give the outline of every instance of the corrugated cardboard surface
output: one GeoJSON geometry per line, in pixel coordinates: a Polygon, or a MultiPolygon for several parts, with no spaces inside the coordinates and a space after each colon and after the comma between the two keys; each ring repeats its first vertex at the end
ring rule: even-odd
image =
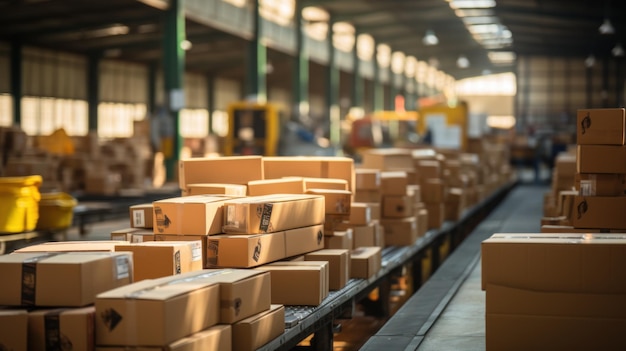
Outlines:
{"type": "Polygon", "coordinates": [[[621,174],[626,173],[626,146],[602,145],[577,145],[577,173],[604,173],[621,174]]]}
{"type": "Polygon", "coordinates": [[[589,196],[616,196],[625,195],[626,185],[626,174],[593,174],[577,173],[575,176],[575,190],[580,191],[580,195],[589,196]],[[583,185],[581,188],[581,180],[583,185]]]}
{"type": "Polygon", "coordinates": [[[130,219],[130,226],[134,228],[153,228],[153,206],[151,202],[147,204],[143,204],[133,205],[129,207],[130,219]]]}
{"type": "Polygon", "coordinates": [[[207,267],[217,267],[248,268],[271,262],[287,257],[285,245],[285,232],[278,232],[274,233],[243,235],[226,235],[228,234],[215,235],[208,238],[206,255],[207,267]]]}
{"type": "Polygon", "coordinates": [[[35,310],[29,313],[28,318],[28,336],[29,350],[66,350],[68,349],[89,351],[94,349],[95,341],[95,328],[94,324],[95,310],[94,305],[89,307],[72,309],[51,309],[35,310]]]}
{"type": "Polygon", "coordinates": [[[255,315],[233,324],[233,349],[240,351],[252,351],[257,349],[284,333],[285,327],[285,313],[284,306],[273,304],[268,310],[255,315]]]}
{"type": "Polygon", "coordinates": [[[277,194],[305,194],[306,189],[303,178],[290,177],[292,178],[267,179],[263,180],[256,180],[248,182],[248,196],[257,196],[277,194]]]}
{"type": "Polygon", "coordinates": [[[226,183],[246,185],[249,181],[261,179],[264,179],[263,165],[261,156],[236,156],[232,157],[224,157],[190,158],[179,161],[179,185],[181,189],[187,189],[189,184],[204,183],[226,183]]]}
{"type": "Polygon", "coordinates": [[[381,247],[360,247],[351,251],[351,263],[350,274],[351,278],[359,278],[368,279],[380,270],[382,262],[381,247]]]}
{"type": "Polygon", "coordinates": [[[588,144],[619,145],[624,145],[626,127],[625,108],[609,108],[607,109],[579,109],[577,112],[577,127],[576,125],[577,137],[576,142],[581,145],[588,144]]]}
{"type": "Polygon", "coordinates": [[[405,196],[385,195],[384,194],[382,204],[382,218],[402,218],[412,216],[414,212],[413,206],[414,202],[412,197],[404,195],[405,196]]]}
{"type": "Polygon", "coordinates": [[[221,233],[224,219],[223,208],[224,203],[234,197],[229,196],[207,195],[197,195],[195,196],[179,197],[156,201],[154,203],[154,232],[158,234],[201,235],[209,235],[221,233]]]}
{"type": "Polygon", "coordinates": [[[334,234],[329,236],[325,234],[324,239],[324,248],[329,249],[344,249],[353,250],[353,229],[347,229],[343,231],[337,231],[331,232],[334,234]]]}
{"type": "Polygon", "coordinates": [[[409,184],[408,177],[406,172],[401,172],[397,171],[393,172],[389,171],[384,171],[386,172],[381,172],[381,185],[380,189],[383,196],[390,195],[403,196],[407,195],[407,187],[409,184]]]}
{"type": "Polygon", "coordinates": [[[414,244],[418,237],[418,222],[416,217],[407,217],[409,218],[391,219],[381,219],[381,225],[383,226],[385,234],[385,244],[391,246],[409,246],[414,244]]]}
{"type": "MultiPolygon", "coordinates": [[[[116,245],[125,244],[129,241],[115,240],[108,241],[104,240],[102,241],[71,241],[49,242],[28,246],[14,251],[14,253],[45,252],[114,252],[116,245]]],[[[136,231],[141,230],[133,228],[132,231],[136,231]]]]}
{"type": "Polygon", "coordinates": [[[3,325],[0,329],[0,348],[7,350],[27,350],[28,338],[28,311],[24,309],[0,309],[0,325],[3,325]]]}
{"type": "Polygon", "coordinates": [[[200,183],[198,184],[188,184],[186,189],[184,189],[184,196],[205,195],[213,194],[214,195],[222,195],[243,196],[247,196],[247,186],[239,184],[231,184],[209,183],[200,183]]]}
{"type": "Polygon", "coordinates": [[[324,242],[323,225],[318,225],[288,230],[284,232],[285,238],[285,257],[295,256],[324,248],[324,242]]]}
{"type": "Polygon", "coordinates": [[[201,241],[153,241],[123,245],[116,246],[116,251],[121,252],[132,252],[134,265],[135,281],[139,281],[145,279],[152,279],[170,276],[202,269],[202,245],[201,241]]]}
{"type": "Polygon", "coordinates": [[[293,176],[320,178],[343,179],[348,182],[348,190],[355,192],[354,159],[347,157],[329,157],[296,156],[294,157],[263,157],[264,177],[259,179],[272,179],[293,176]]]}
{"type": "Polygon", "coordinates": [[[350,277],[350,250],[332,249],[325,249],[309,253],[304,256],[304,259],[308,261],[327,261],[329,265],[329,290],[333,291],[342,289],[347,283],[350,277]]]}
{"type": "Polygon", "coordinates": [[[381,183],[381,171],[377,169],[357,168],[356,170],[355,168],[356,188],[358,190],[379,190],[381,183]]]}
{"type": "Polygon", "coordinates": [[[352,192],[345,190],[319,189],[308,189],[306,192],[307,194],[323,196],[325,200],[325,214],[330,215],[349,215],[351,210],[351,202],[352,192]]]}
{"type": "Polygon", "coordinates": [[[350,216],[348,220],[349,224],[360,225],[365,225],[369,223],[372,219],[372,207],[370,203],[352,202],[350,216]]]}
{"type": "Polygon", "coordinates": [[[626,217],[623,210],[626,208],[626,196],[613,197],[587,196],[575,196],[573,205],[572,225],[577,228],[596,228],[619,229],[626,229],[626,217]]]}
{"type": "Polygon", "coordinates": [[[363,168],[371,168],[386,171],[393,171],[398,170],[413,169],[413,159],[411,154],[411,150],[405,149],[391,148],[393,149],[370,149],[363,153],[362,158],[362,164],[363,168]]]}
{"type": "Polygon", "coordinates": [[[298,262],[286,262],[294,265],[265,265],[254,269],[271,273],[271,300],[273,304],[294,305],[304,305],[315,306],[319,305],[328,294],[328,287],[327,262],[322,262],[326,265],[317,264],[312,266],[311,262],[300,261],[298,262]]]}

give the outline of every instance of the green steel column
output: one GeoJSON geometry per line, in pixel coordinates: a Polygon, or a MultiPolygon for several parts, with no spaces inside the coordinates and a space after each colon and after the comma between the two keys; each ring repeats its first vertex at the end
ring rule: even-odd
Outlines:
{"type": "Polygon", "coordinates": [[[303,6],[301,1],[296,0],[296,5],[294,22],[296,27],[296,56],[295,60],[293,90],[294,88],[293,98],[294,116],[308,115],[309,111],[308,97],[309,77],[309,70],[308,53],[305,44],[305,37],[304,24],[302,16],[302,10],[303,6]]]}
{"type": "Polygon", "coordinates": [[[353,78],[352,101],[352,106],[364,108],[363,99],[363,80],[360,74],[360,60],[358,56],[358,47],[357,45],[359,33],[358,29],[355,29],[355,39],[353,51],[353,78]]]}
{"type": "Polygon", "coordinates": [[[336,64],[336,52],[333,40],[333,27],[334,21],[331,14],[328,24],[327,45],[327,49],[329,57],[326,84],[326,104],[328,109],[329,121],[329,136],[331,144],[341,150],[341,119],[339,103],[339,96],[340,74],[339,70],[336,64]]]}
{"type": "Polygon", "coordinates": [[[398,94],[398,90],[396,85],[397,75],[390,69],[390,98],[388,104],[388,110],[394,111],[395,109],[395,103],[396,95],[398,94]]]}
{"type": "Polygon", "coordinates": [[[171,0],[169,9],[165,13],[165,21],[163,49],[164,71],[164,83],[166,98],[171,119],[171,132],[169,138],[164,139],[164,152],[166,155],[166,171],[168,180],[175,180],[177,166],[180,156],[180,151],[182,147],[182,140],[179,130],[179,112],[184,106],[184,75],[185,53],[181,46],[185,36],[185,21],[183,0],[171,0]]]}
{"type": "Polygon", "coordinates": [[[148,67],[148,74],[147,91],[148,95],[147,100],[147,110],[149,114],[150,118],[155,118],[157,113],[156,108],[156,85],[158,68],[158,64],[155,62],[151,62],[148,67]]]}
{"type": "Polygon", "coordinates": [[[209,126],[208,130],[209,134],[213,134],[213,114],[215,103],[215,76],[212,74],[207,76],[208,103],[208,108],[207,106],[209,116],[208,120],[209,126]]]}
{"type": "Polygon", "coordinates": [[[11,43],[11,54],[10,58],[11,78],[10,84],[11,88],[11,92],[13,99],[13,124],[17,126],[21,125],[21,110],[22,88],[22,44],[16,40],[11,43]]]}
{"type": "Polygon", "coordinates": [[[88,131],[97,131],[98,127],[98,107],[100,98],[99,95],[99,67],[101,59],[99,54],[94,53],[88,56],[87,79],[88,126],[88,131]]]}
{"type": "Polygon", "coordinates": [[[246,92],[247,98],[254,97],[257,102],[265,102],[267,98],[266,91],[266,47],[261,43],[262,33],[261,22],[262,20],[259,9],[259,0],[252,0],[253,6],[253,37],[249,45],[249,49],[247,69],[247,76],[246,92]]]}
{"type": "Polygon", "coordinates": [[[380,111],[384,110],[384,88],[381,79],[381,70],[382,70],[378,61],[378,51],[376,48],[373,59],[374,70],[373,95],[374,99],[373,104],[373,111],[380,111]]]}

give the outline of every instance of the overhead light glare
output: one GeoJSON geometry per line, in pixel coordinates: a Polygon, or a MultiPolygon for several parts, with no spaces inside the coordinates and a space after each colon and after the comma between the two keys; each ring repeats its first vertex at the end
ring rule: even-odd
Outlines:
{"type": "Polygon", "coordinates": [[[510,63],[514,62],[516,58],[516,54],[514,52],[510,51],[492,51],[488,53],[488,56],[491,62],[495,64],[502,63],[510,63]]]}
{"type": "Polygon", "coordinates": [[[585,60],[585,66],[588,68],[590,68],[594,66],[595,64],[595,59],[594,55],[590,54],[585,60]]]}
{"type": "Polygon", "coordinates": [[[465,9],[486,8],[495,8],[496,4],[495,0],[453,0],[449,4],[452,9],[465,9]]]}
{"type": "Polygon", "coordinates": [[[489,16],[494,16],[494,11],[490,9],[458,9],[456,10],[455,11],[455,15],[462,18],[467,17],[489,16]]]}
{"type": "Polygon", "coordinates": [[[426,31],[425,35],[422,40],[423,44],[427,46],[433,46],[438,44],[439,43],[439,39],[438,38],[435,34],[433,30],[430,29],[426,31]]]}
{"type": "Polygon", "coordinates": [[[488,24],[498,24],[499,22],[498,18],[493,16],[476,16],[474,17],[463,17],[462,19],[466,26],[467,25],[471,25],[488,24]]]}
{"type": "Polygon", "coordinates": [[[182,50],[187,51],[191,49],[193,45],[192,44],[190,41],[185,39],[180,44],[182,50]]]}
{"type": "Polygon", "coordinates": [[[605,18],[603,22],[599,28],[599,31],[600,33],[605,35],[614,34],[615,30],[611,22],[608,18],[605,18]]]}
{"type": "Polygon", "coordinates": [[[624,50],[620,42],[613,47],[612,52],[613,56],[618,57],[623,57],[625,53],[624,50]]]}
{"type": "Polygon", "coordinates": [[[456,63],[457,63],[457,67],[461,68],[462,69],[468,68],[470,65],[469,59],[464,55],[460,55],[462,56],[459,56],[456,63]]]}

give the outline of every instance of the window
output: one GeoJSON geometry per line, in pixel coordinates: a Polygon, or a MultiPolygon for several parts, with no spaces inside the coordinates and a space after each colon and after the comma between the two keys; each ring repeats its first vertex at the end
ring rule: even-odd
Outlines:
{"type": "MultiPolygon", "coordinates": [[[[88,113],[87,102],[82,100],[68,99],[61,99],[46,97],[40,97],[24,96],[21,101],[22,115],[22,120],[21,127],[28,135],[51,135],[55,130],[63,128],[69,136],[77,136],[86,135],[88,131],[87,119],[88,113]]],[[[0,101],[0,111],[4,108],[0,101]]]]}
{"type": "Polygon", "coordinates": [[[179,117],[180,133],[183,138],[203,138],[209,135],[209,117],[208,110],[204,109],[184,109],[180,111],[179,117]]]}

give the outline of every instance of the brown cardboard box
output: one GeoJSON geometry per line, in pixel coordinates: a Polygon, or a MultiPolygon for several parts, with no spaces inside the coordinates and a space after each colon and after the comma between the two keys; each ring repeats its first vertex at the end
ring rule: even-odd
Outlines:
{"type": "Polygon", "coordinates": [[[416,184],[409,184],[407,187],[407,195],[411,196],[412,197],[414,202],[418,203],[423,201],[421,193],[422,193],[421,188],[421,186],[416,184]]]}
{"type": "Polygon", "coordinates": [[[306,190],[303,178],[291,177],[286,178],[257,180],[255,180],[248,182],[248,196],[257,196],[277,194],[304,194],[306,190]]]}
{"type": "Polygon", "coordinates": [[[0,328],[0,346],[6,350],[27,350],[28,338],[28,311],[24,309],[0,309],[0,324],[3,328],[0,328]]]}
{"type": "Polygon", "coordinates": [[[325,214],[336,215],[349,215],[351,210],[351,200],[352,194],[350,191],[344,190],[318,189],[308,189],[305,193],[313,195],[323,196],[325,200],[325,214]]]}
{"type": "Polygon", "coordinates": [[[351,248],[356,248],[364,246],[377,246],[378,242],[376,232],[378,221],[370,221],[370,223],[366,225],[354,225],[343,223],[338,226],[338,230],[343,230],[352,229],[352,235],[353,247],[351,248]]]}
{"type": "Polygon", "coordinates": [[[407,174],[406,172],[396,171],[385,171],[381,173],[381,187],[380,187],[383,197],[390,195],[403,196],[407,195],[407,188],[409,184],[407,174]]]}
{"type": "Polygon", "coordinates": [[[15,250],[14,253],[59,252],[114,252],[116,245],[125,244],[129,243],[126,241],[110,240],[112,241],[103,240],[101,241],[72,241],[48,242],[37,244],[15,250]]]}
{"type": "Polygon", "coordinates": [[[202,269],[202,245],[200,241],[151,241],[147,242],[137,243],[126,245],[116,245],[116,251],[121,252],[133,252],[134,273],[134,280],[138,281],[146,279],[152,279],[185,273],[202,269]]]}
{"type": "Polygon", "coordinates": [[[375,246],[383,248],[387,246],[386,242],[385,231],[384,227],[380,224],[379,220],[375,220],[375,227],[376,245],[373,246],[375,246]]]}
{"type": "Polygon", "coordinates": [[[392,219],[382,219],[381,222],[385,232],[385,244],[391,246],[409,246],[414,244],[418,237],[418,221],[416,217],[406,217],[408,218],[392,219]]]}
{"type": "Polygon", "coordinates": [[[121,188],[121,174],[118,172],[112,172],[107,171],[103,172],[88,172],[85,178],[85,183],[84,190],[86,194],[99,195],[112,196],[118,194],[121,188]]]}
{"type": "Polygon", "coordinates": [[[446,187],[442,179],[429,178],[422,183],[422,198],[424,202],[431,203],[445,202],[446,187]]]}
{"type": "Polygon", "coordinates": [[[428,209],[424,208],[417,211],[418,215],[417,214],[418,232],[418,237],[424,236],[428,230],[429,228],[429,218],[428,209]]]}
{"type": "Polygon", "coordinates": [[[357,191],[364,190],[379,190],[381,185],[381,171],[377,169],[355,168],[356,189],[357,191]]]}
{"type": "Polygon", "coordinates": [[[626,146],[602,145],[577,145],[577,173],[605,173],[622,174],[626,173],[626,146]]]}
{"type": "Polygon", "coordinates": [[[606,109],[579,109],[577,112],[577,137],[576,142],[580,145],[590,144],[615,145],[624,145],[625,139],[626,123],[625,112],[625,108],[608,108],[606,109]]]}
{"type": "Polygon", "coordinates": [[[441,166],[439,161],[433,160],[418,160],[415,164],[417,172],[418,177],[422,183],[425,179],[441,178],[442,174],[441,166]]]}
{"type": "Polygon", "coordinates": [[[314,226],[310,226],[288,230],[284,232],[285,238],[285,257],[290,257],[322,249],[324,248],[324,242],[323,225],[316,225],[314,226]]]}
{"type": "Polygon", "coordinates": [[[301,260],[278,261],[264,266],[266,267],[296,267],[296,269],[299,267],[312,267],[316,269],[321,267],[321,272],[322,276],[320,282],[321,280],[320,291],[320,295],[324,297],[328,296],[329,292],[329,286],[330,272],[329,263],[326,261],[318,261],[306,260],[301,260]]]}
{"type": "Polygon", "coordinates": [[[347,229],[343,231],[334,231],[332,236],[324,235],[324,249],[345,249],[352,250],[354,245],[353,242],[353,229],[347,229]]]}
{"type": "Polygon", "coordinates": [[[414,214],[413,203],[414,203],[412,197],[406,195],[402,196],[388,195],[384,195],[382,203],[382,218],[401,218],[408,217],[414,214]]]}
{"type": "Polygon", "coordinates": [[[380,220],[382,217],[381,212],[382,214],[380,201],[382,201],[382,197],[378,202],[369,202],[367,203],[371,209],[371,214],[372,220],[380,220]]]}
{"type": "Polygon", "coordinates": [[[83,306],[93,303],[97,294],[113,288],[131,283],[133,278],[132,255],[128,253],[102,252],[70,252],[68,253],[16,253],[8,255],[0,256],[0,279],[3,283],[3,287],[0,291],[0,305],[49,306],[61,306],[76,307],[83,306]]]}
{"type": "Polygon", "coordinates": [[[94,330],[95,306],[71,309],[49,309],[35,310],[28,313],[28,350],[39,351],[43,351],[51,349],[57,349],[61,350],[69,348],[76,350],[94,350],[95,345],[94,330]]]}
{"type": "Polygon", "coordinates": [[[435,228],[439,228],[443,225],[445,217],[445,205],[442,203],[425,203],[428,215],[428,228],[430,229],[435,228]]]}
{"type": "Polygon", "coordinates": [[[232,332],[232,325],[219,324],[211,327],[207,329],[193,334],[187,337],[182,338],[165,346],[141,346],[137,347],[121,346],[97,346],[95,351],[127,351],[131,350],[138,351],[178,351],[201,350],[220,350],[228,351],[232,350],[233,337],[232,332]]]}
{"type": "Polygon", "coordinates": [[[213,183],[199,183],[197,184],[188,184],[187,189],[183,189],[183,196],[206,195],[219,195],[242,196],[247,196],[247,185],[235,184],[213,183]]]}
{"type": "Polygon", "coordinates": [[[129,207],[130,217],[130,223],[131,227],[136,228],[153,228],[153,214],[154,212],[152,203],[133,205],[129,207]]]}
{"type": "Polygon", "coordinates": [[[382,195],[379,189],[373,190],[360,190],[358,188],[355,194],[354,199],[355,202],[374,203],[380,203],[382,200],[382,195]]]}
{"type": "Polygon", "coordinates": [[[285,232],[277,232],[273,233],[244,235],[230,235],[224,234],[212,236],[208,239],[206,253],[206,266],[214,268],[219,267],[245,268],[252,267],[282,259],[286,257],[285,244],[285,232]]]}
{"type": "Polygon", "coordinates": [[[234,156],[232,157],[216,157],[194,158],[184,159],[179,162],[179,185],[181,189],[187,189],[189,184],[208,183],[222,183],[248,185],[246,184],[252,180],[264,179],[263,165],[261,156],[234,156]]]}
{"type": "Polygon", "coordinates": [[[141,231],[134,232],[130,234],[130,242],[133,243],[140,243],[144,242],[155,241],[155,235],[153,231],[151,230],[139,230],[141,231]]]}
{"type": "Polygon", "coordinates": [[[489,284],[521,289],[562,292],[596,293],[609,294],[607,293],[626,294],[626,271],[622,269],[626,263],[626,240],[622,234],[578,234],[574,233],[560,234],[496,234],[482,243],[482,285],[483,291],[489,284]]]}
{"type": "MultiPolygon", "coordinates": [[[[145,230],[141,228],[122,228],[124,229],[120,229],[112,231],[110,235],[110,240],[115,241],[122,241],[131,242],[132,240],[132,234],[136,232],[142,232],[145,230]]],[[[114,251],[114,246],[111,246],[112,250],[110,251],[114,251]]]]}
{"type": "Polygon", "coordinates": [[[370,149],[363,153],[362,162],[363,168],[378,169],[384,171],[389,171],[413,169],[413,160],[410,149],[389,148],[387,149],[370,149]]]}
{"type": "Polygon", "coordinates": [[[271,300],[273,304],[294,305],[304,305],[315,306],[319,305],[328,294],[328,263],[324,262],[319,264],[313,265],[309,262],[301,261],[303,262],[284,262],[280,265],[269,264],[255,268],[257,270],[271,273],[271,300]],[[285,265],[288,263],[292,265],[285,265]]]}
{"type": "Polygon", "coordinates": [[[348,181],[344,179],[321,178],[303,177],[304,184],[306,189],[320,189],[343,190],[350,190],[348,186],[348,181]]]}
{"type": "Polygon", "coordinates": [[[96,314],[96,345],[159,346],[166,345],[194,333],[207,329],[220,322],[220,297],[221,289],[219,283],[210,279],[210,275],[219,275],[221,271],[202,271],[193,276],[173,276],[152,280],[145,280],[99,294],[95,302],[96,314]]]}
{"type": "Polygon", "coordinates": [[[607,197],[595,196],[576,196],[574,199],[573,212],[571,220],[574,227],[579,228],[599,228],[622,229],[626,229],[626,216],[624,216],[624,210],[626,207],[626,196],[607,197]]]}
{"type": "Polygon", "coordinates": [[[560,177],[572,178],[576,173],[576,154],[572,154],[561,152],[556,156],[555,161],[555,170],[560,177]]]}
{"type": "Polygon", "coordinates": [[[347,283],[350,278],[350,250],[340,249],[324,249],[309,253],[304,256],[304,259],[308,261],[327,261],[329,265],[329,290],[334,291],[342,289],[347,283]]]}
{"type": "Polygon", "coordinates": [[[323,224],[325,215],[324,197],[315,195],[297,195],[280,194],[233,199],[224,202],[224,221],[223,232],[228,233],[245,233],[250,234],[280,231],[319,224],[323,224]]]}
{"type": "Polygon", "coordinates": [[[367,225],[372,219],[372,208],[371,203],[367,203],[353,202],[351,205],[351,209],[350,216],[348,220],[349,223],[355,225],[367,225]]]}
{"type": "Polygon", "coordinates": [[[368,279],[377,273],[381,269],[382,262],[381,247],[360,247],[351,251],[350,256],[351,265],[350,272],[350,278],[357,278],[368,279]]]}
{"type": "Polygon", "coordinates": [[[203,268],[209,268],[207,265],[207,259],[206,255],[207,251],[207,241],[210,236],[202,235],[187,235],[165,234],[154,234],[154,241],[201,241],[202,257],[202,264],[203,268]]]}
{"type": "Polygon", "coordinates": [[[560,225],[545,224],[541,226],[541,230],[540,228],[541,233],[600,233],[601,229],[577,229],[572,226],[560,225]]]}
{"type": "Polygon", "coordinates": [[[354,193],[355,187],[354,159],[346,157],[331,157],[296,156],[292,157],[263,157],[263,164],[265,177],[259,179],[270,179],[294,176],[318,178],[345,179],[348,183],[348,189],[354,193]]]}
{"type": "Polygon", "coordinates": [[[593,174],[577,173],[575,176],[575,188],[581,196],[617,196],[626,195],[626,174],[593,174]]]}
{"type": "MultiPolygon", "coordinates": [[[[265,311],[257,314],[240,321],[232,325],[233,335],[233,350],[248,351],[256,350],[284,333],[285,329],[285,311],[284,306],[275,304],[267,311],[265,311]]],[[[223,349],[215,349],[220,351],[223,349]]]]}
{"type": "Polygon", "coordinates": [[[180,197],[161,200],[154,202],[154,232],[160,234],[199,235],[209,235],[221,233],[224,219],[223,206],[225,202],[231,200],[233,197],[205,195],[197,195],[195,196],[180,197]]]}

